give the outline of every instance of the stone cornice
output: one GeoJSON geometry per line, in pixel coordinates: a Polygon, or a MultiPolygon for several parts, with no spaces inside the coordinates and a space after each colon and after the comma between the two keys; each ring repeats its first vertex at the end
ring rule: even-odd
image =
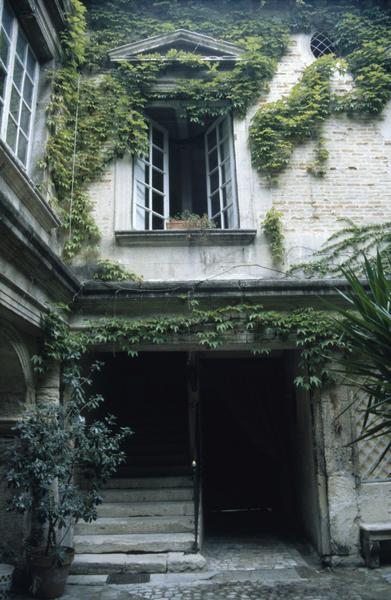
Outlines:
{"type": "Polygon", "coordinates": [[[47,203],[17,161],[12,155],[3,141],[0,140],[0,173],[5,182],[16,195],[19,200],[34,217],[47,233],[54,228],[59,227],[61,223],[51,207],[47,203]]]}
{"type": "MultiPolygon", "coordinates": [[[[30,280],[36,282],[40,289],[45,291],[54,302],[63,301],[70,302],[80,287],[80,283],[73,273],[40,237],[34,229],[20,214],[7,198],[0,192],[0,255],[11,264],[16,266],[30,280]]],[[[21,290],[22,295],[26,292],[21,290]]]]}
{"type": "Polygon", "coordinates": [[[185,29],[179,29],[168,34],[158,35],[112,49],[108,54],[111,60],[115,62],[123,60],[141,60],[137,55],[145,53],[156,52],[163,48],[174,47],[177,45],[183,45],[197,49],[197,53],[207,58],[215,58],[221,60],[234,60],[240,56],[245,50],[229,42],[218,40],[214,38],[197,32],[193,32],[185,29]]]}

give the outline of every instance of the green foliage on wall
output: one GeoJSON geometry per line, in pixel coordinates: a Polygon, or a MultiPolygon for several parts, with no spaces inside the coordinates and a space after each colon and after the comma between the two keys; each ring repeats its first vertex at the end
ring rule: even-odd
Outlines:
{"type": "Polygon", "coordinates": [[[344,349],[345,345],[335,331],[333,320],[327,313],[309,308],[290,311],[265,311],[262,306],[241,304],[221,307],[213,310],[200,310],[196,302],[192,302],[184,313],[166,317],[158,317],[147,319],[104,318],[91,323],[82,331],[71,331],[58,310],[50,310],[43,318],[44,341],[41,354],[35,358],[36,368],[41,369],[52,361],[77,360],[92,347],[109,344],[134,357],[143,346],[158,345],[190,341],[198,343],[200,349],[216,350],[232,337],[246,334],[250,348],[255,353],[269,353],[271,344],[289,341],[300,351],[299,374],[295,381],[297,386],[307,390],[318,388],[334,379],[328,362],[335,357],[335,353],[344,349]]]}
{"type": "MultiPolygon", "coordinates": [[[[379,114],[391,94],[390,15],[377,9],[361,11],[356,2],[344,3],[341,8],[326,10],[325,6],[314,7],[312,2],[289,2],[290,11],[281,14],[280,18],[272,17],[261,8],[253,8],[244,0],[233,3],[223,0],[211,4],[194,1],[153,1],[147,7],[134,0],[86,0],[88,15],[81,0],[71,0],[73,10],[62,38],[64,53],[63,65],[53,73],[53,94],[48,110],[49,139],[44,164],[51,174],[64,231],[64,256],[71,260],[85,244],[95,245],[99,238],[99,231],[92,217],[88,188],[114,158],[127,152],[132,155],[142,154],[146,146],[146,128],[144,109],[152,100],[172,98],[180,100],[187,117],[198,124],[233,109],[241,117],[266,89],[277,64],[287,47],[289,29],[296,31],[309,30],[321,22],[329,27],[339,51],[345,58],[355,80],[355,90],[339,98],[330,93],[330,77],[336,63],[331,56],[320,59],[306,69],[301,80],[287,97],[277,102],[262,105],[251,122],[250,141],[253,164],[263,174],[274,179],[287,165],[295,145],[312,138],[319,139],[322,124],[331,113],[339,111],[368,116],[379,114]],[[194,53],[172,52],[138,64],[123,64],[113,67],[108,63],[107,51],[122,44],[158,34],[169,32],[181,27],[234,42],[246,50],[231,72],[219,70],[214,62],[202,61],[194,53]],[[179,81],[173,92],[157,92],[155,85],[158,76],[167,64],[167,60],[175,60],[186,66],[195,77],[179,81]],[[205,82],[198,78],[200,68],[205,75],[205,82]],[[90,32],[86,36],[86,16],[90,32]]],[[[317,146],[314,162],[309,165],[309,172],[320,177],[324,173],[327,150],[320,141],[317,146]]]]}
{"type": "Polygon", "coordinates": [[[274,176],[283,170],[288,164],[295,145],[304,141],[315,137],[319,132],[321,125],[330,114],[331,105],[330,77],[335,65],[334,55],[326,55],[316,61],[307,68],[300,82],[295,85],[289,95],[275,102],[262,105],[255,114],[250,129],[250,144],[253,166],[260,172],[270,176],[274,176]]]}
{"type": "Polygon", "coordinates": [[[364,272],[365,263],[362,256],[370,257],[375,255],[377,250],[384,259],[384,269],[387,273],[391,273],[391,266],[388,259],[391,255],[391,222],[379,223],[373,223],[358,227],[352,220],[345,220],[345,226],[331,235],[321,249],[315,253],[311,261],[293,265],[289,272],[293,274],[302,273],[308,277],[342,276],[343,270],[351,269],[361,276],[364,272]]]}
{"type": "MultiPolygon", "coordinates": [[[[379,115],[391,97],[391,15],[376,8],[360,11],[351,6],[349,12],[342,6],[343,11],[330,8],[327,14],[307,7],[295,13],[295,28],[300,31],[300,22],[304,29],[316,28],[320,21],[328,29],[340,55],[344,57],[344,61],[334,60],[332,55],[326,55],[305,69],[302,79],[292,90],[288,96],[279,101],[263,105],[258,110],[253,119],[250,131],[250,140],[253,165],[260,173],[272,178],[287,166],[294,147],[307,139],[318,139],[321,133],[321,124],[330,114],[344,112],[351,116],[369,117],[379,115]],[[354,87],[351,92],[341,95],[331,94],[329,81],[333,70],[342,66],[345,61],[354,81],[354,87]]],[[[318,146],[314,160],[309,170],[314,176],[324,175],[325,149],[318,146]]]]}
{"type": "Polygon", "coordinates": [[[107,259],[100,259],[97,263],[97,267],[95,273],[94,271],[93,279],[100,281],[109,282],[114,282],[129,281],[138,282],[142,281],[142,277],[128,271],[121,266],[118,262],[107,259]]]}
{"type": "Polygon", "coordinates": [[[92,30],[89,36],[85,35],[85,9],[80,0],[72,0],[74,12],[68,19],[68,27],[63,37],[64,57],[63,67],[54,72],[52,100],[48,109],[48,122],[51,134],[47,147],[44,164],[51,174],[64,229],[64,257],[71,260],[85,244],[93,245],[99,240],[99,233],[91,214],[91,204],[87,191],[89,186],[104,170],[113,159],[127,152],[133,155],[141,154],[146,148],[146,125],[143,111],[147,103],[155,99],[171,98],[184,100],[184,110],[191,121],[202,122],[207,118],[219,116],[233,108],[239,114],[244,115],[250,104],[254,102],[274,73],[278,58],[283,54],[288,42],[288,28],[278,20],[267,22],[250,19],[242,12],[233,12],[223,15],[217,8],[207,8],[195,2],[182,7],[174,2],[168,6],[153,2],[149,12],[135,2],[89,2],[89,25],[92,30]],[[165,56],[150,55],[151,60],[137,64],[123,63],[114,68],[107,63],[107,50],[122,43],[173,30],[183,27],[235,41],[245,49],[242,59],[231,71],[219,71],[213,61],[202,61],[194,54],[182,52],[174,56],[172,51],[165,56]],[[154,86],[158,75],[166,66],[167,59],[179,61],[193,71],[202,68],[206,73],[206,80],[202,82],[196,77],[179,81],[174,91],[169,93],[157,92],[154,86]]]}
{"type": "Polygon", "coordinates": [[[282,262],[284,258],[284,238],[283,227],[281,222],[282,212],[278,211],[273,207],[266,213],[265,218],[262,223],[262,228],[270,242],[272,256],[277,263],[282,262]]]}

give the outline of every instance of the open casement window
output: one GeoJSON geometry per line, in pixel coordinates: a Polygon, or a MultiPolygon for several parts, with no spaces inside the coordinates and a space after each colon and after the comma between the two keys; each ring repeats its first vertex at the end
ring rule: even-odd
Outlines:
{"type": "Polygon", "coordinates": [[[234,152],[231,116],[227,116],[219,119],[206,129],[176,118],[174,110],[170,114],[161,112],[158,125],[155,120],[149,120],[149,150],[147,156],[135,158],[134,163],[133,208],[133,230],[165,230],[169,218],[182,213],[192,213],[200,216],[206,213],[217,229],[233,229],[238,227],[234,152]]]}
{"type": "Polygon", "coordinates": [[[6,1],[0,0],[0,136],[6,143],[9,148],[26,168],[29,158],[29,142],[31,138],[38,74],[38,63],[30,47],[20,26],[6,1]]]}
{"type": "Polygon", "coordinates": [[[165,224],[169,216],[169,193],[168,170],[168,133],[164,128],[150,121],[149,126],[149,156],[135,158],[134,164],[134,228],[142,230],[152,230],[165,229],[165,224]]]}
{"type": "Polygon", "coordinates": [[[220,119],[211,126],[207,132],[205,138],[205,145],[207,169],[207,195],[208,215],[211,221],[215,223],[216,228],[223,229],[228,229],[237,227],[237,213],[234,150],[233,143],[232,124],[229,116],[220,119]]]}

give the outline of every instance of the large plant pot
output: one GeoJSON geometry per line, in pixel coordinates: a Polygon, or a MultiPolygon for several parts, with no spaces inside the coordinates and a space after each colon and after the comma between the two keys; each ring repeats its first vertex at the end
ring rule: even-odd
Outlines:
{"type": "Polygon", "coordinates": [[[66,581],[69,574],[70,567],[74,558],[74,548],[62,548],[64,555],[60,565],[56,557],[50,556],[46,556],[39,552],[34,552],[30,558],[31,586],[30,590],[34,598],[53,599],[62,596],[65,590],[66,581]]]}
{"type": "Polygon", "coordinates": [[[0,563],[0,600],[3,600],[9,598],[8,593],[11,589],[12,582],[14,569],[13,565],[6,564],[4,563],[0,563]]]}

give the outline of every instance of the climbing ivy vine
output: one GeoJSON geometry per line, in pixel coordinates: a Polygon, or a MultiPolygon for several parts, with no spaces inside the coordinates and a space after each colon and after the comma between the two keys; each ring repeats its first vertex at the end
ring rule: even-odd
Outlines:
{"type": "Polygon", "coordinates": [[[335,353],[344,349],[344,343],[336,333],[333,320],[327,313],[308,308],[283,312],[275,311],[265,311],[261,305],[250,305],[242,304],[225,306],[212,310],[201,310],[195,301],[190,301],[182,314],[166,317],[159,317],[144,319],[103,318],[90,323],[81,331],[71,331],[62,315],[63,306],[58,309],[50,310],[43,317],[43,347],[39,356],[34,357],[36,369],[43,370],[52,360],[59,361],[79,360],[91,347],[108,345],[135,357],[140,347],[170,343],[183,343],[189,340],[198,342],[200,349],[204,348],[214,350],[222,346],[230,336],[247,335],[249,348],[255,353],[270,353],[270,345],[277,341],[290,343],[300,351],[300,373],[295,381],[296,385],[307,390],[320,387],[333,379],[333,374],[329,367],[329,363],[335,353]]]}
{"type": "MultiPolygon", "coordinates": [[[[254,117],[250,131],[250,142],[253,164],[263,174],[273,178],[285,168],[295,145],[312,138],[319,139],[323,122],[331,113],[344,111],[351,115],[377,116],[391,96],[391,61],[389,55],[391,24],[389,13],[376,8],[361,10],[362,3],[348,2],[333,10],[307,2],[297,1],[287,4],[290,9],[279,18],[268,16],[263,12],[264,1],[250,10],[247,1],[219,0],[210,4],[191,0],[153,1],[146,6],[135,0],[71,0],[73,11],[68,17],[67,27],[62,37],[64,57],[62,66],[53,72],[53,94],[48,110],[49,139],[43,164],[50,174],[54,187],[54,195],[63,221],[64,257],[71,260],[85,244],[95,245],[99,238],[99,232],[91,214],[92,205],[87,192],[89,186],[115,157],[128,153],[133,155],[142,154],[146,147],[146,126],[143,109],[154,99],[171,98],[180,99],[186,116],[193,122],[200,123],[233,109],[241,117],[266,89],[289,42],[289,31],[308,31],[321,21],[327,25],[354,78],[355,86],[351,93],[338,97],[330,92],[330,77],[336,65],[333,57],[324,57],[306,69],[301,80],[287,97],[275,103],[261,105],[254,117]],[[189,53],[172,51],[165,56],[150,56],[151,60],[130,64],[122,63],[113,68],[108,62],[107,51],[122,44],[174,30],[181,27],[234,42],[245,50],[242,58],[231,71],[221,71],[214,64],[189,53]],[[168,60],[178,60],[195,76],[179,81],[173,92],[157,92],[155,82],[168,60]],[[196,74],[201,68],[206,77],[202,83],[196,74]]],[[[308,169],[315,175],[322,175],[327,149],[318,145],[314,162],[308,169]]]]}

